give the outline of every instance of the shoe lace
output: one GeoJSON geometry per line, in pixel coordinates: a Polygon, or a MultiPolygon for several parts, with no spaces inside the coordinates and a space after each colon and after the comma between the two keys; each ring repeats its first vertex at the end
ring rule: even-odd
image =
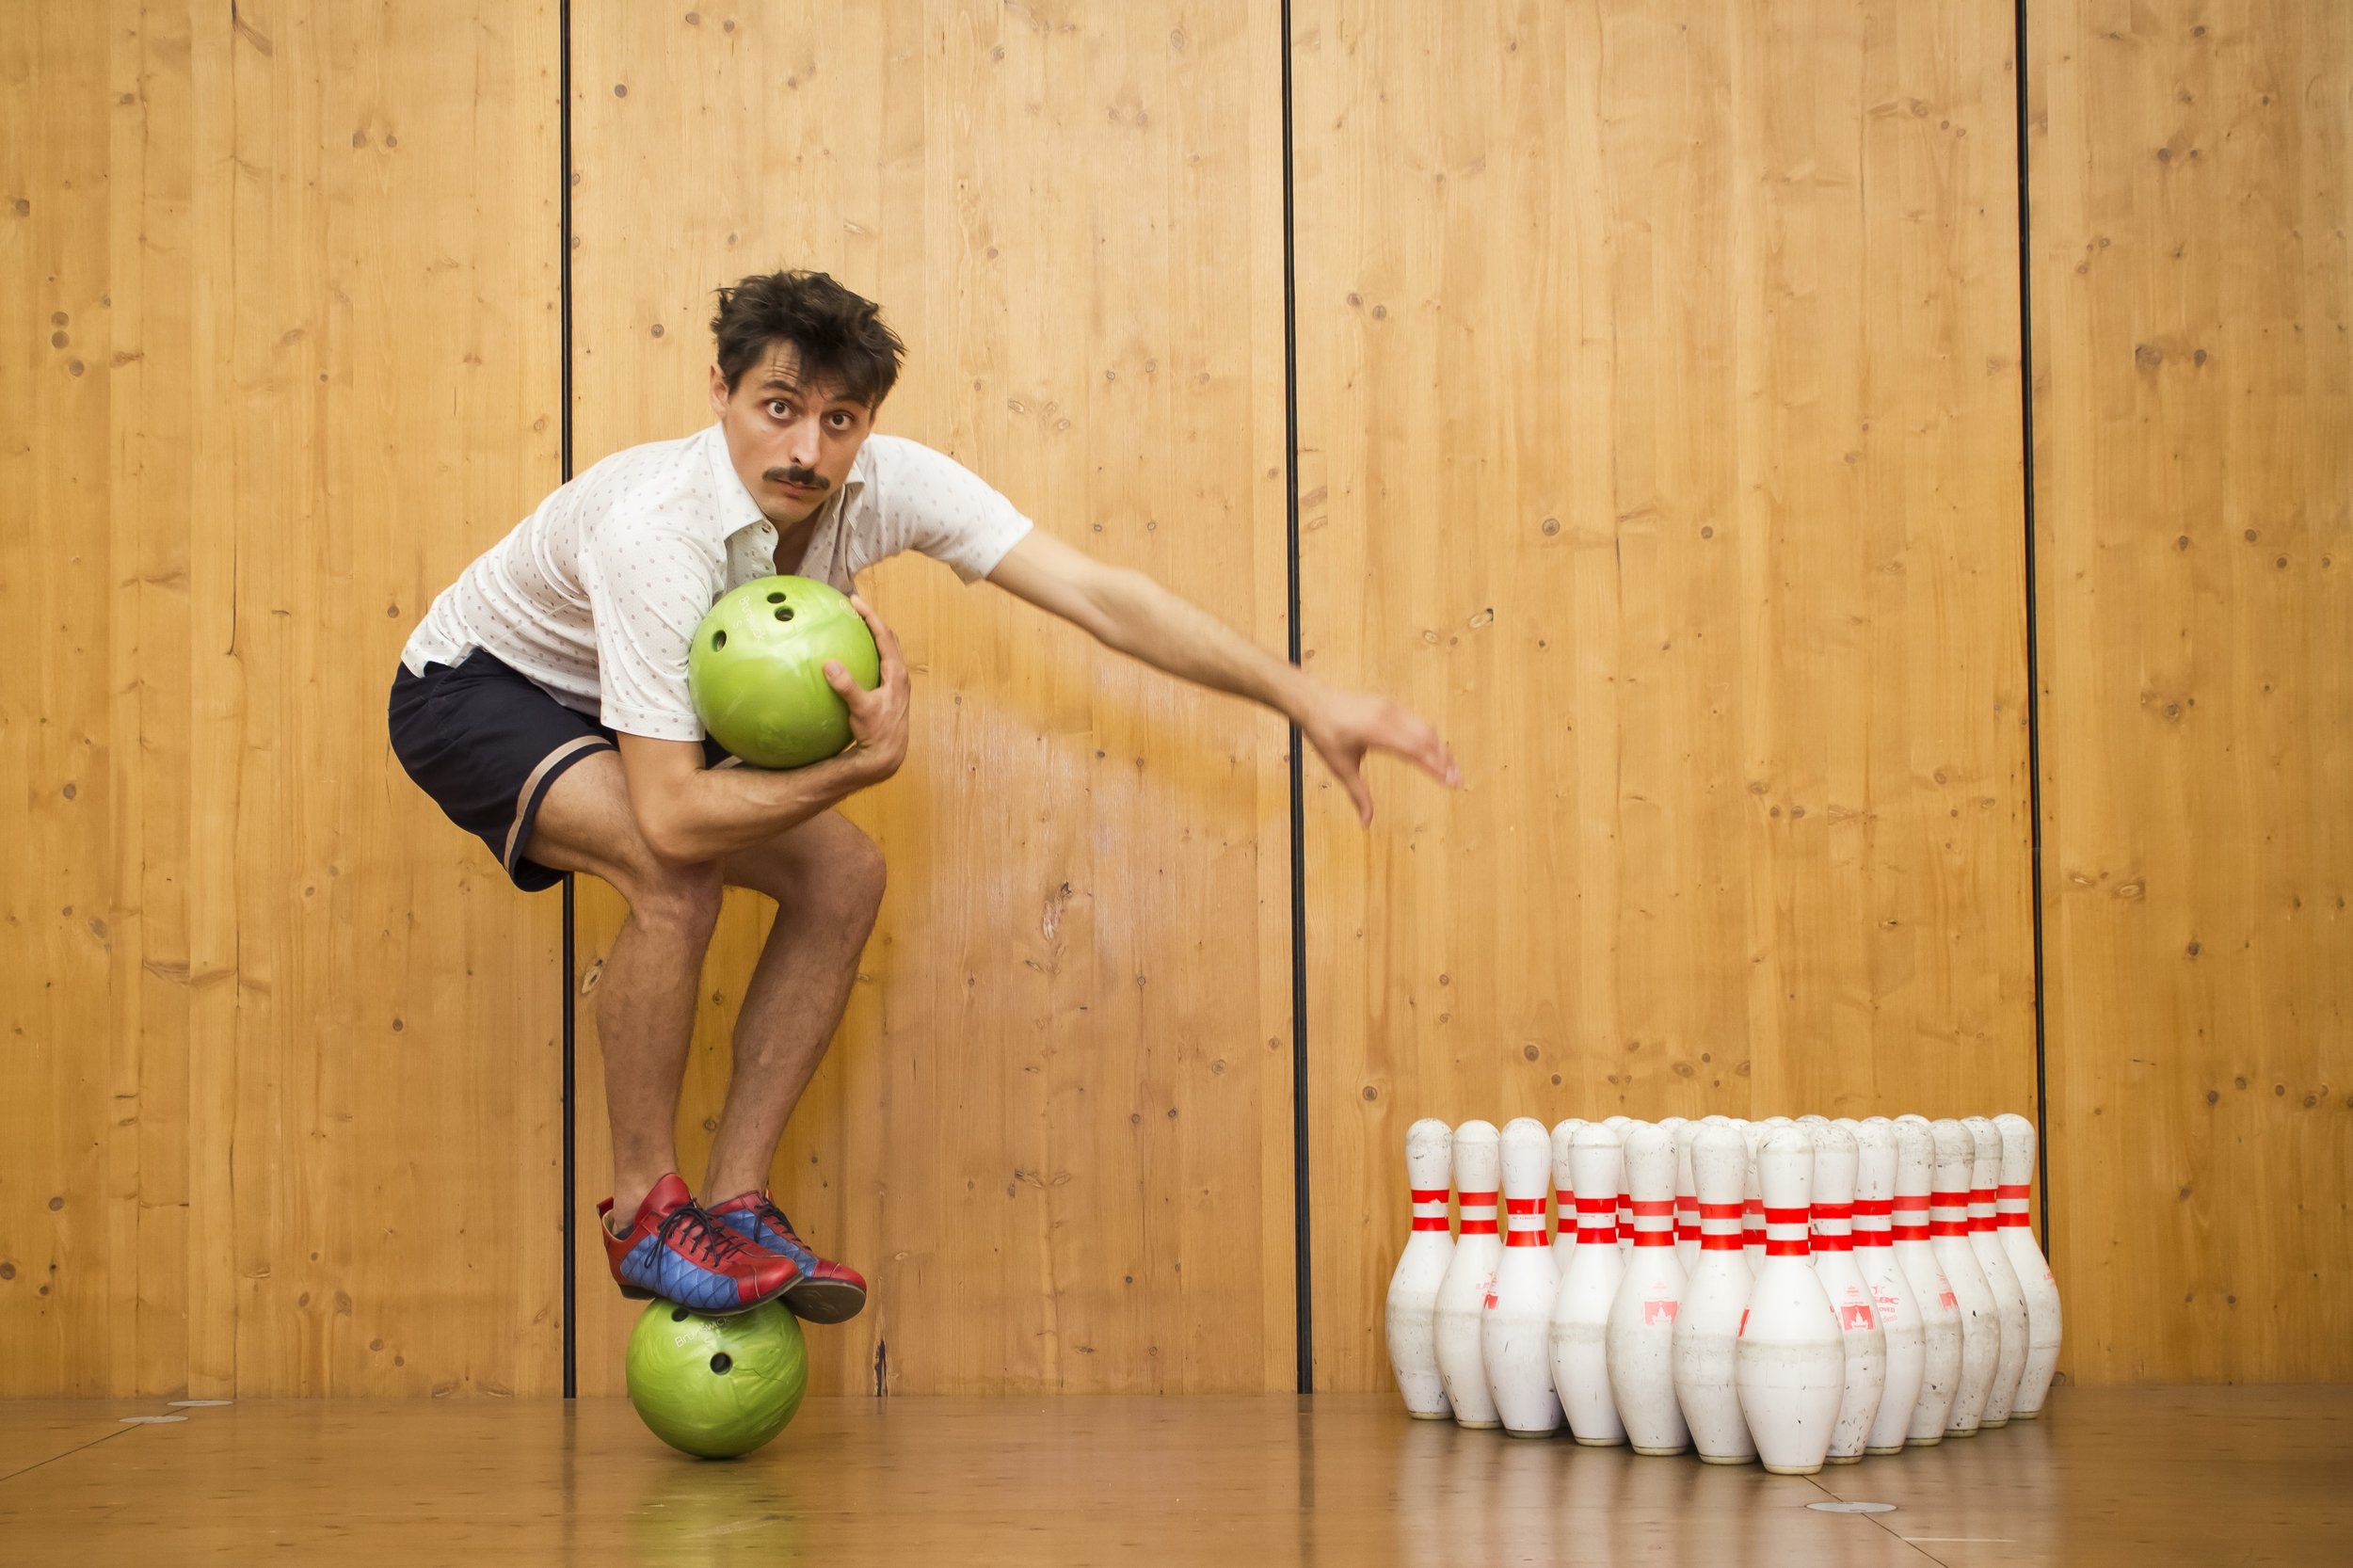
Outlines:
{"type": "Polygon", "coordinates": [[[733,1230],[716,1223],[701,1206],[690,1203],[674,1209],[658,1224],[656,1235],[667,1245],[700,1261],[731,1261],[744,1253],[746,1242],[733,1230]]]}

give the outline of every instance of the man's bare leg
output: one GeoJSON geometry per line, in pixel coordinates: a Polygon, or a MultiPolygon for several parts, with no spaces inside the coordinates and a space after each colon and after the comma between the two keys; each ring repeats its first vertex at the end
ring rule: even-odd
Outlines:
{"type": "Polygon", "coordinates": [[[526,850],[532,859],[556,869],[590,872],[615,885],[631,909],[598,978],[596,1017],[603,1061],[614,1169],[614,1218],[624,1230],[653,1184],[677,1167],[675,1128],[680,1091],[693,1028],[700,970],[722,901],[719,868],[666,866],[645,848],[632,814],[617,752],[604,751],[584,760],[561,775],[543,801],[526,850]]]}
{"type": "Polygon", "coordinates": [[[702,1192],[713,1204],[765,1186],[783,1130],[836,1032],[856,979],[857,963],[877,914],[884,885],[883,860],[871,840],[839,814],[826,811],[757,850],[730,858],[725,871],[729,884],[755,888],[776,901],[776,915],[737,1016],[729,1083],[702,1192]]]}

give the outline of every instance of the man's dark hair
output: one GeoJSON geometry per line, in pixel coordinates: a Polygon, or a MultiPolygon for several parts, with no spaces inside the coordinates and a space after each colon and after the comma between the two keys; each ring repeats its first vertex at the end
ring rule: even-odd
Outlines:
{"type": "Polygon", "coordinates": [[[798,352],[800,377],[805,386],[831,385],[841,396],[877,408],[895,383],[904,353],[902,340],[880,319],[879,308],[824,273],[795,270],[748,276],[717,291],[718,310],[712,322],[718,365],[731,394],[743,376],[778,339],[790,342],[798,352]]]}

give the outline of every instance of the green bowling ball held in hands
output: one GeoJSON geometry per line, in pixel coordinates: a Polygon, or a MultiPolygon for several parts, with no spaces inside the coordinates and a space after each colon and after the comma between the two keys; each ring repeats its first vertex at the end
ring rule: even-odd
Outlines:
{"type": "Polygon", "coordinates": [[[773,770],[798,768],[840,754],[853,739],[849,708],[824,673],[828,661],[838,662],[859,687],[872,692],[880,684],[880,659],[872,632],[848,598],[825,584],[789,574],[749,582],[722,597],[703,618],[690,646],[688,678],[691,698],[707,731],[744,763],[773,770]]]}
{"type": "Polygon", "coordinates": [[[700,1458],[730,1458],[748,1453],[775,1438],[797,1413],[807,1388],[807,1348],[798,1321],[780,1302],[770,1301],[740,1316],[706,1317],[667,1300],[655,1300],[640,1317],[631,1336],[624,1364],[629,1399],[650,1432],[673,1448],[700,1458]]]}

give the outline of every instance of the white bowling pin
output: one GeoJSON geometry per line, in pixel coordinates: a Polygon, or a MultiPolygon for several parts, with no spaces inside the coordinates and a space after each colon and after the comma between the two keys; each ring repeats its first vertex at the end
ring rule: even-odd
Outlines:
{"type": "Polygon", "coordinates": [[[2062,1314],[2056,1280],[2029,1224],[2027,1200],[2035,1170],[2037,1133],[2034,1124],[2023,1115],[2008,1112],[1993,1118],[2001,1135],[2003,1154],[1997,1198],[1998,1234],[2024,1290],[2028,1319],[2028,1354],[2011,1414],[2014,1419],[2030,1419],[2039,1416],[2054,1376],[2061,1342],[2062,1314]]]}
{"type": "Polygon", "coordinates": [[[1760,1151],[1757,1163],[1769,1230],[1766,1263],[1754,1282],[1736,1352],[1736,1383],[1744,1417],[1767,1469],[1777,1474],[1814,1474],[1824,1463],[1842,1400],[1845,1354],[1839,1324],[1810,1258],[1809,1222],[1814,1151],[1811,1138],[1801,1129],[1785,1127],[1774,1130],[1760,1151]]]}
{"type": "Polygon", "coordinates": [[[1688,1278],[1699,1261],[1701,1231],[1691,1155],[1693,1143],[1704,1123],[1682,1122],[1674,1128],[1675,1190],[1675,1255],[1688,1278]]]}
{"type": "MultiPolygon", "coordinates": [[[[1626,1188],[1622,1160],[1616,1220],[1616,1235],[1622,1261],[1631,1249],[1633,1233],[1630,1192],[1626,1188]]],[[[1613,1114],[1603,1123],[1618,1135],[1622,1151],[1625,1141],[1634,1128],[1643,1124],[1634,1118],[1613,1114]]]]}
{"type": "Polygon", "coordinates": [[[1924,1326],[1918,1304],[1894,1251],[1891,1226],[1892,1204],[1897,1174],[1897,1145],[1893,1128],[1883,1117],[1863,1120],[1853,1129],[1858,1142],[1859,1164],[1854,1223],[1856,1261],[1872,1291],[1887,1350],[1885,1384],[1865,1450],[1872,1454],[1900,1452],[1918,1399],[1925,1368],[1924,1326]]]}
{"type": "Polygon", "coordinates": [[[1506,1220],[1503,1256],[1486,1299],[1482,1321],[1482,1351],[1489,1392],[1505,1430],[1513,1435],[1543,1436],[1556,1432],[1563,1420],[1550,1368],[1547,1333],[1560,1273],[1545,1235],[1545,1195],[1550,1184],[1550,1141],[1543,1123],[1524,1116],[1507,1123],[1500,1135],[1501,1174],[1506,1220]]]}
{"type": "Polygon", "coordinates": [[[1552,1248],[1557,1265],[1564,1271],[1576,1245],[1577,1230],[1575,1197],[1570,1153],[1575,1131],[1587,1124],[1580,1118],[1569,1118],[1557,1123],[1550,1131],[1554,1191],[1555,1235],[1552,1248]]]}
{"type": "Polygon", "coordinates": [[[1771,1130],[1759,1122],[1744,1121],[1738,1124],[1744,1144],[1743,1253],[1753,1279],[1762,1269],[1766,1255],[1767,1235],[1757,1161],[1763,1142],[1771,1130]]]}
{"type": "Polygon", "coordinates": [[[1437,1361],[1456,1422],[1465,1428],[1491,1429],[1501,1425],[1485,1379],[1481,1322],[1485,1302],[1503,1253],[1497,1219],[1500,1168],[1499,1134],[1492,1123],[1475,1119],[1457,1126],[1453,1135],[1453,1162],[1458,1193],[1459,1233],[1456,1246],[1434,1300],[1433,1336],[1437,1361]]]}
{"type": "Polygon", "coordinates": [[[1958,1391],[1946,1426],[1947,1436],[1973,1436],[1980,1428],[2001,1352],[1999,1314],[1990,1287],[1967,1238],[1967,1196],[1974,1157],[1974,1141],[1961,1122],[1947,1117],[1930,1124],[1935,1154],[1932,1176],[1930,1242],[1960,1308],[1962,1331],[1962,1363],[1958,1391]]]}
{"type": "Polygon", "coordinates": [[[1433,1118],[1415,1121],[1406,1131],[1406,1159],[1412,1210],[1412,1226],[1392,1274],[1385,1302],[1385,1331],[1393,1373],[1410,1414],[1417,1419],[1444,1419],[1452,1414],[1437,1362],[1433,1335],[1436,1294],[1455,1248],[1448,1218],[1452,1133],[1447,1124],[1433,1118]]]}
{"type": "Polygon", "coordinates": [[[1556,1387],[1573,1435],[1579,1444],[1609,1447],[1626,1440],[1609,1384],[1606,1339],[1608,1318],[1625,1268],[1614,1235],[1623,1160],[1619,1133],[1606,1123],[1586,1125],[1574,1135],[1572,1157],[1579,1227],[1578,1240],[1562,1275],[1549,1328],[1549,1347],[1556,1387]]]}
{"type": "Polygon", "coordinates": [[[1886,1344],[1878,1319],[1874,1294],[1853,1254],[1852,1217],[1858,1173],[1859,1146],[1853,1134],[1824,1118],[1803,1125],[1815,1145],[1814,1192],[1810,1209],[1815,1269],[1840,1324],[1845,1359],[1841,1402],[1826,1458],[1832,1463],[1856,1463],[1865,1453],[1886,1383],[1886,1344]]]}
{"type": "Polygon", "coordinates": [[[1962,1335],[1958,1302],[1932,1248],[1929,1220],[1933,1144],[1930,1125],[1925,1117],[1906,1113],[1890,1124],[1897,1141],[1897,1165],[1892,1232],[1895,1255],[1920,1311],[1923,1349],[1922,1384],[1904,1434],[1907,1445],[1924,1447],[1941,1444],[1959,1389],[1962,1362],[1962,1335]]]}
{"type": "Polygon", "coordinates": [[[1968,1206],[1968,1240],[1985,1272],[2000,1321],[2001,1350],[1982,1424],[1995,1427],[2007,1425],[2027,1356],[2029,1325],[2023,1287],[1996,1231],[1995,1204],[2001,1157],[2001,1132],[1989,1118],[1972,1116],[1961,1119],[1974,1143],[1973,1175],[1968,1206]]]}
{"type": "Polygon", "coordinates": [[[1753,1276],[1743,1255],[1741,1226],[1747,1164],[1746,1144],[1737,1126],[1704,1125],[1689,1144],[1702,1231],[1700,1260],[1688,1276],[1672,1342],[1676,1397],[1700,1459],[1710,1464],[1744,1464],[1757,1453],[1739,1406],[1735,1367],[1737,1330],[1748,1305],[1753,1276]]]}
{"type": "Polygon", "coordinates": [[[1637,1235],[1606,1323],[1605,1351],[1612,1397],[1629,1441],[1639,1455],[1672,1455],[1689,1448],[1689,1432],[1675,1397],[1673,1375],[1673,1335],[1684,1287],[1684,1273],[1674,1255],[1674,1130],[1656,1123],[1636,1127],[1626,1141],[1625,1160],[1637,1235]]]}

